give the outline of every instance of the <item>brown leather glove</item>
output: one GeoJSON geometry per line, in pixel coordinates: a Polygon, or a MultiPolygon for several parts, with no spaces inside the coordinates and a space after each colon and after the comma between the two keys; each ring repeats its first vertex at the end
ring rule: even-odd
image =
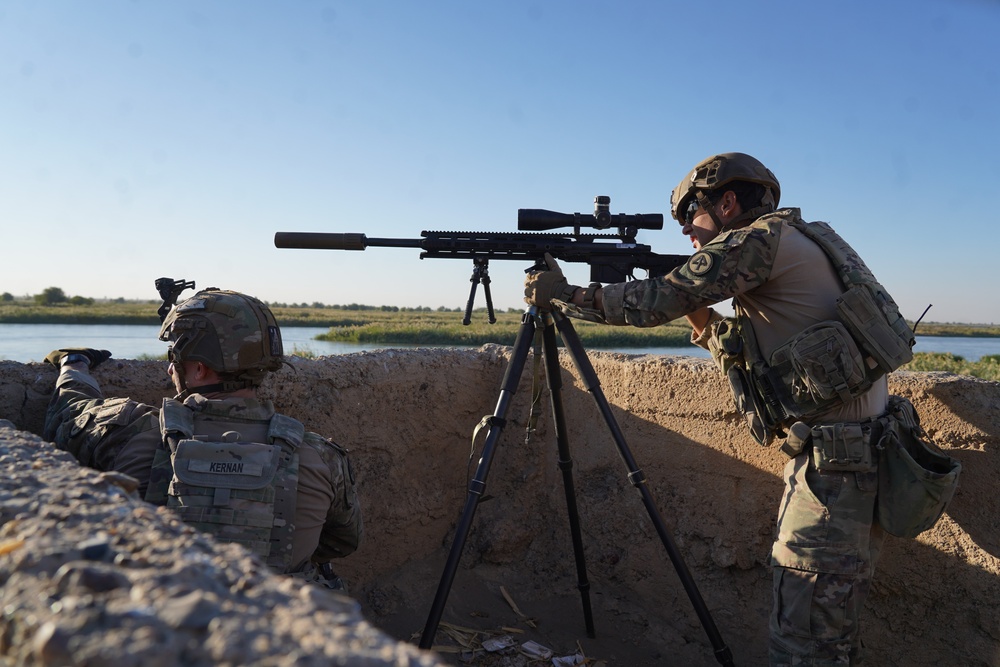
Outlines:
{"type": "Polygon", "coordinates": [[[69,363],[76,361],[82,361],[87,363],[89,368],[94,368],[112,356],[111,352],[107,350],[101,350],[90,348],[64,348],[51,351],[44,360],[59,369],[66,359],[70,357],[69,363]]]}
{"type": "Polygon", "coordinates": [[[551,300],[556,299],[567,302],[571,302],[574,293],[579,286],[569,285],[556,260],[547,252],[544,256],[547,269],[533,270],[528,273],[525,282],[525,302],[547,312],[552,309],[551,300]]]}

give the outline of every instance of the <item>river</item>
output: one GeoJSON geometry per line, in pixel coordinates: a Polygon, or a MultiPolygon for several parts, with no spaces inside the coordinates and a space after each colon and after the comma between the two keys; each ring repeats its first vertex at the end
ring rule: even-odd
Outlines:
{"type": "MultiPolygon", "coordinates": [[[[124,359],[155,358],[166,353],[166,344],[157,339],[158,327],[141,325],[13,324],[0,324],[0,359],[21,362],[41,361],[49,351],[64,347],[90,347],[110,350],[114,357],[124,359]]],[[[286,352],[302,351],[317,356],[323,356],[389,348],[419,347],[402,345],[341,343],[314,340],[315,336],[329,330],[325,327],[282,327],[282,336],[286,352]]],[[[950,352],[969,361],[977,361],[981,356],[1000,354],[1000,338],[940,337],[917,336],[915,352],[950,352]]],[[[634,354],[665,354],[708,357],[708,352],[694,346],[687,346],[680,348],[616,348],[611,351],[634,354]]]]}

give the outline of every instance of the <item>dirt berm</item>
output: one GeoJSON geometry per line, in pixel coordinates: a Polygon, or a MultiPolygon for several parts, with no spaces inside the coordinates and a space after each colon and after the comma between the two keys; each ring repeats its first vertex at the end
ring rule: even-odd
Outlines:
{"type": "MultiPolygon", "coordinates": [[[[0,362],[0,416],[21,430],[0,429],[0,461],[4,462],[0,548],[0,656],[5,664],[87,665],[261,664],[435,664],[438,656],[415,649],[440,583],[483,442],[481,433],[471,462],[473,428],[496,408],[511,348],[489,345],[477,350],[391,350],[312,359],[295,358],[262,389],[282,411],[351,449],[367,530],[359,552],[337,564],[361,610],[346,599],[312,593],[268,573],[236,547],[215,545],[130,496],[121,481],[86,470],[27,432],[39,433],[56,372],[46,365],[0,362]]],[[[596,665],[718,665],[713,648],[621,459],[601,414],[567,356],[562,358],[563,400],[597,638],[587,638],[552,416],[545,393],[536,431],[526,443],[532,372],[530,360],[506,412],[507,421],[447,599],[436,641],[441,661],[485,665],[536,665],[515,650],[530,639],[562,656],[580,653],[596,665]],[[491,655],[477,649],[484,639],[513,635],[515,648],[491,655]]],[[[708,359],[589,353],[632,456],[645,475],[655,505],[736,665],[766,665],[767,620],[771,597],[770,553],[784,456],[753,442],[732,410],[729,392],[708,359]]],[[[872,666],[1000,665],[1000,384],[945,373],[896,373],[890,377],[890,390],[914,401],[931,436],[964,464],[960,488],[943,520],[915,540],[889,538],[864,615],[863,640],[872,666]]],[[[107,394],[156,403],[172,392],[162,362],[110,360],[94,372],[107,394]]]]}

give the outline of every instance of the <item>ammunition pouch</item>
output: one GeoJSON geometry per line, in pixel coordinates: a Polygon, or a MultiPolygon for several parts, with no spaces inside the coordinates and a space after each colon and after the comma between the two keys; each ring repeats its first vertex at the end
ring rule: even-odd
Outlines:
{"type": "Polygon", "coordinates": [[[882,429],[878,420],[863,423],[840,423],[815,426],[811,429],[813,464],[818,471],[858,472],[872,472],[876,469],[877,461],[872,455],[882,429]]]}
{"type": "Polygon", "coordinates": [[[857,423],[845,423],[823,424],[811,426],[800,421],[793,423],[789,429],[789,434],[781,448],[782,452],[792,458],[811,448],[810,454],[815,468],[820,471],[859,472],[872,472],[876,469],[878,460],[874,453],[887,424],[887,418],[883,418],[857,423]]]}

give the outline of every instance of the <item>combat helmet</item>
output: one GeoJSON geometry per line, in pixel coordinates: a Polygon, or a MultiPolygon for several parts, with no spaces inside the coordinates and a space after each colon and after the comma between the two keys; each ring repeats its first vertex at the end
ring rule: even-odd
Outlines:
{"type": "Polygon", "coordinates": [[[709,205],[708,193],[723,188],[728,184],[738,181],[754,183],[764,186],[765,190],[764,195],[759,206],[744,212],[728,224],[730,228],[747,219],[752,220],[771,212],[777,208],[780,197],[780,185],[771,171],[755,158],[743,153],[725,153],[712,156],[702,161],[691,170],[671,193],[671,214],[679,223],[684,224],[684,215],[694,198],[711,214],[721,231],[722,226],[709,205]]]}
{"type": "Polygon", "coordinates": [[[176,306],[164,319],[159,334],[159,340],[171,343],[167,355],[171,362],[197,361],[203,363],[221,376],[224,392],[259,386],[268,372],[279,370],[283,360],[283,349],[279,327],[270,309],[257,298],[237,292],[210,288],[201,291],[176,306]]]}

